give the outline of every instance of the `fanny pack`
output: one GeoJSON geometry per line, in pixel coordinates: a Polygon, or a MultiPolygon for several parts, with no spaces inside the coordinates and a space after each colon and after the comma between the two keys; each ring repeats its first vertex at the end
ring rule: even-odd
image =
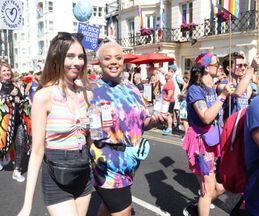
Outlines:
{"type": "Polygon", "coordinates": [[[143,138],[141,138],[138,144],[134,146],[129,146],[129,147],[122,143],[114,144],[113,144],[105,142],[102,141],[106,139],[96,140],[94,142],[95,146],[98,148],[108,147],[114,150],[123,152],[127,152],[130,155],[135,157],[133,158],[136,158],[140,160],[145,160],[147,157],[149,153],[150,149],[150,145],[147,139],[143,138]]]}
{"type": "Polygon", "coordinates": [[[69,159],[55,160],[49,160],[45,154],[44,156],[44,160],[47,165],[48,171],[53,180],[58,184],[62,185],[63,186],[71,186],[75,185],[79,182],[87,182],[90,176],[91,170],[90,164],[88,159],[86,158],[69,159]]]}
{"type": "Polygon", "coordinates": [[[220,143],[220,139],[222,131],[222,129],[220,125],[216,123],[215,125],[210,126],[209,130],[208,131],[204,133],[200,132],[201,131],[197,128],[196,128],[198,132],[202,138],[205,143],[209,146],[212,147],[220,143]]]}

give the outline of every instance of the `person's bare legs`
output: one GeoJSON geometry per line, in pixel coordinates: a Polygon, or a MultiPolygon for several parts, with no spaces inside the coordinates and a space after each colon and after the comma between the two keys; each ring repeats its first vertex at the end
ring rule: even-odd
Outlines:
{"type": "Polygon", "coordinates": [[[168,116],[168,120],[167,118],[168,127],[167,125],[168,129],[172,130],[173,122],[173,113],[170,113],[169,111],[168,116]]]}
{"type": "Polygon", "coordinates": [[[62,216],[66,215],[73,216],[85,216],[87,212],[89,206],[91,195],[90,193],[89,195],[77,198],[76,200],[73,199],[69,200],[59,203],[53,205],[47,206],[48,211],[51,216],[62,216]]]}
{"type": "Polygon", "coordinates": [[[204,176],[204,181],[205,179],[204,186],[204,187],[202,186],[201,181],[201,176],[197,175],[198,180],[199,180],[201,191],[201,195],[199,198],[198,202],[198,206],[199,216],[209,216],[210,210],[210,205],[212,202],[214,200],[220,195],[224,192],[220,186],[216,181],[215,174],[211,172],[209,176],[204,176]],[[216,191],[216,187],[218,187],[218,188],[216,191]],[[204,188],[205,186],[205,190],[204,188]]]}
{"type": "Polygon", "coordinates": [[[89,194],[89,195],[81,197],[80,197],[75,200],[78,214],[78,216],[85,216],[87,213],[89,207],[91,196],[91,194],[89,194]]]}

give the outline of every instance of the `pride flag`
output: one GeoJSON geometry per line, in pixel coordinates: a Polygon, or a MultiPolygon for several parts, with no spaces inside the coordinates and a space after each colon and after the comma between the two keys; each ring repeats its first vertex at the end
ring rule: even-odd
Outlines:
{"type": "Polygon", "coordinates": [[[221,0],[221,4],[220,5],[230,13],[234,16],[238,18],[239,18],[240,8],[240,0],[221,0]]]}
{"type": "Polygon", "coordinates": [[[159,25],[160,29],[163,29],[165,26],[165,20],[164,5],[164,1],[162,0],[160,0],[160,21],[159,25]]]}
{"type": "Polygon", "coordinates": [[[142,13],[142,9],[139,5],[139,17],[140,29],[144,28],[143,19],[142,13]]]}

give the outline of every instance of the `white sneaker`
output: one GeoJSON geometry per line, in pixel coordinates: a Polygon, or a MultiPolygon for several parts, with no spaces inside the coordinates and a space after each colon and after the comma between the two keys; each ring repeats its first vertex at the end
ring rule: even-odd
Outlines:
{"type": "Polygon", "coordinates": [[[0,161],[0,171],[3,170],[4,166],[3,165],[3,161],[0,161]]]}
{"type": "Polygon", "coordinates": [[[18,182],[24,182],[25,181],[25,177],[20,174],[22,173],[16,172],[14,170],[12,177],[12,178],[18,182]]]}
{"type": "Polygon", "coordinates": [[[210,204],[210,209],[215,209],[215,205],[214,204],[210,204]]]}

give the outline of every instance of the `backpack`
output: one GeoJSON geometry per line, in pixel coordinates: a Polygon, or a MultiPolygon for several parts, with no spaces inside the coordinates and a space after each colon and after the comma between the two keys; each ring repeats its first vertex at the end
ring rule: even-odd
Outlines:
{"type": "Polygon", "coordinates": [[[221,180],[223,185],[226,190],[235,193],[240,193],[244,192],[245,188],[246,180],[246,172],[244,154],[244,124],[246,108],[229,116],[224,125],[220,143],[221,149],[221,153],[220,166],[219,171],[221,180]]]}

